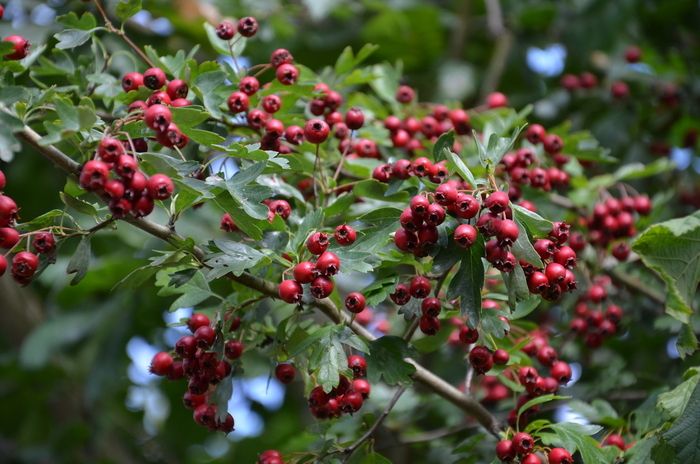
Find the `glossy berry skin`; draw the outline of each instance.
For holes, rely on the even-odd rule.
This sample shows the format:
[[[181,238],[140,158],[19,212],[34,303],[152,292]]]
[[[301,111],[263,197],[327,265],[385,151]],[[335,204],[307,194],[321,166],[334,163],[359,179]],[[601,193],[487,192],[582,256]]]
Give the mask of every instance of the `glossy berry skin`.
[[[527,455],[521,459],[521,464],[542,464],[542,462],[540,458],[535,454],[531,454]]]
[[[334,237],[337,243],[342,246],[346,246],[350,245],[354,243],[356,239],[356,231],[352,227],[345,224],[337,226],[334,233]]]
[[[566,274],[566,268],[560,264],[554,262],[550,262],[545,268],[545,274],[550,284],[557,284],[561,283],[564,279]]]
[[[348,368],[352,370],[355,378],[364,377],[366,376],[367,364],[366,360],[363,356],[357,355],[352,355],[348,357]]]
[[[527,130],[525,135],[528,141],[533,144],[537,144],[541,143],[546,135],[546,130],[542,125],[538,124],[533,124],[528,126]]]
[[[249,38],[255,35],[258,29],[258,24],[257,20],[253,17],[248,16],[240,19],[237,26],[238,32],[243,36]]]
[[[297,80],[299,76],[299,71],[294,65],[287,63],[278,66],[275,73],[277,79],[281,84],[286,85],[290,85],[294,84]]]
[[[323,276],[319,276],[312,281],[310,291],[313,296],[318,299],[322,299],[328,297],[332,293],[334,286],[333,281],[328,278]]]
[[[159,68],[150,68],[144,72],[143,77],[143,82],[146,87],[153,90],[159,90],[165,85],[166,81],[166,76],[163,70]]]
[[[330,276],[335,275],[339,271],[340,265],[340,260],[337,255],[329,251],[325,251],[325,252],[321,254],[317,260],[316,265],[316,271],[320,274],[326,276]]]
[[[573,464],[574,462],[572,455],[564,448],[552,448],[548,454],[548,458],[549,464]]]
[[[408,285],[401,283],[396,285],[394,292],[390,294],[390,297],[394,303],[400,306],[407,304],[411,298],[410,289]]]
[[[324,121],[320,119],[312,119],[307,121],[304,127],[304,136],[306,140],[313,144],[319,144],[324,142],[328,137],[330,130],[328,124]]]
[[[289,64],[293,63],[294,59],[292,54],[286,49],[281,48],[274,50],[271,54],[270,59],[270,63],[275,69],[283,64]]]
[[[515,453],[521,456],[529,454],[532,450],[534,446],[534,442],[533,438],[528,434],[523,432],[519,432],[514,435],[512,440]]]
[[[56,244],[54,236],[51,232],[40,232],[34,235],[32,244],[34,249],[36,253],[46,254],[52,252],[55,248]]]
[[[508,104],[508,99],[503,93],[499,92],[493,92],[487,96],[487,100],[486,103],[488,107],[492,109],[495,108],[506,107]]]
[[[291,383],[295,378],[296,374],[296,370],[294,366],[290,364],[278,364],[275,369],[275,377],[281,382],[285,384]]]
[[[295,125],[291,125],[286,127],[284,137],[287,142],[293,145],[299,145],[304,139],[304,130],[300,127]]]
[[[431,290],[431,285],[429,279],[423,276],[416,276],[411,280],[409,289],[410,295],[416,298],[424,298],[428,296]]]
[[[499,245],[504,246],[509,246],[513,244],[517,239],[519,232],[517,224],[513,221],[508,219],[504,219],[497,222],[495,229],[496,235]]]
[[[353,107],[348,110],[345,116],[345,123],[350,130],[355,130],[359,129],[363,126],[365,118],[361,108]]]
[[[280,97],[277,95],[271,94],[273,95],[268,95],[263,98],[261,103],[264,110],[268,113],[275,113],[281,109],[281,105],[282,103]]]
[[[470,363],[474,370],[475,374],[483,374],[489,371],[493,366],[493,358],[491,353],[489,349],[484,346],[474,346],[471,350],[468,357]]]
[[[206,326],[210,326],[211,323],[209,317],[204,314],[200,313],[194,313],[190,318],[187,323],[189,329],[193,334],[199,327]]]
[[[278,293],[280,298],[287,303],[292,304],[300,302],[303,294],[303,290],[301,286],[297,281],[293,280],[285,280],[280,283],[278,289]]]
[[[10,42],[13,46],[12,52],[11,52],[4,56],[5,59],[10,60],[20,60],[25,58],[29,52],[30,44],[27,39],[21,36],[17,35],[10,35],[2,40],[6,42]]]
[[[432,298],[426,298],[422,301],[421,306],[421,310],[422,314],[428,316],[432,317],[436,317],[440,314],[441,310],[441,304],[439,298],[430,297]]]
[[[5,188],[6,184],[6,178],[4,173],[1,169],[0,171],[0,191],[1,191]]]
[[[196,353],[197,347],[197,340],[192,336],[188,335],[178,339],[175,345],[175,350],[178,355],[183,358],[189,358],[193,357]]]
[[[235,30],[236,26],[231,22],[225,20],[218,24],[216,28],[216,33],[219,38],[223,40],[228,40],[232,39],[235,34]]]
[[[427,223],[433,226],[437,226],[443,223],[445,219],[446,215],[445,209],[441,206],[436,204],[430,204],[427,209],[425,220]]]
[[[543,144],[544,148],[547,153],[551,155],[554,155],[562,151],[563,143],[562,139],[558,136],[554,134],[550,134],[544,137]]]
[[[462,247],[467,248],[471,247],[477,239],[478,232],[476,228],[469,224],[461,224],[455,229],[454,234],[454,239],[457,244]]]
[[[365,309],[366,303],[365,297],[362,293],[358,292],[350,292],[346,297],[344,302],[347,310],[352,313],[357,314],[361,312]]]
[[[174,190],[174,185],[171,179],[167,176],[163,174],[155,174],[148,179],[147,186],[148,192],[151,198],[162,200],[169,198]]]
[[[171,355],[165,352],[160,352],[153,356],[150,367],[150,372],[156,375],[163,376],[167,375],[173,364],[173,359]]]
[[[497,191],[490,194],[486,199],[484,205],[487,208],[493,213],[500,213],[505,211],[509,204],[510,200],[508,196],[507,192],[501,191]]]
[[[214,342],[216,336],[216,332],[212,327],[207,325],[208,326],[202,326],[196,329],[194,336],[197,341],[198,345],[202,348],[207,348],[211,346]]]
[[[360,394],[365,400],[369,397],[371,390],[371,385],[367,380],[363,379],[354,379],[352,382],[352,390]]]
[[[282,136],[284,132],[284,126],[282,122],[276,119],[268,119],[265,124],[265,132],[274,138],[278,138]]]
[[[121,82],[122,87],[125,92],[133,91],[138,89],[139,87],[143,86],[143,74],[136,72],[131,72],[124,75]]]
[[[118,157],[125,154],[125,149],[123,144],[118,140],[114,138],[110,137],[105,137],[98,143],[97,153],[100,159],[108,163],[112,163],[116,161]]]
[[[508,352],[502,349],[497,349],[493,354],[493,360],[495,364],[500,365],[504,365],[508,363],[510,357]]]
[[[516,454],[511,440],[502,440],[497,443],[496,448],[496,455],[501,461],[505,462],[509,462],[515,459]]]
[[[148,107],[144,113],[144,121],[147,127],[148,127],[159,132],[165,131],[172,122],[172,114],[169,108],[164,105],[156,104]]]
[[[90,160],[82,167],[80,178],[80,186],[87,190],[97,190],[103,187],[109,175],[109,168],[107,164],[98,160]],[[0,225],[2,225],[2,197],[0,197]]]
[[[18,252],[13,258],[12,263],[12,273],[14,277],[28,278],[32,277],[38,268],[39,262],[37,255],[27,251]]]
[[[472,344],[478,341],[479,337],[479,333],[477,329],[469,327],[465,325],[459,328],[459,339],[463,344],[468,345]]]
[[[0,227],[0,248],[10,249],[14,247],[18,243],[20,239],[20,235],[18,231],[12,228],[8,227]]]
[[[426,315],[423,315],[419,320],[419,327],[422,333],[431,336],[436,334],[440,329],[441,324],[438,318]]]
[[[249,96],[253,95],[259,90],[260,86],[258,79],[252,76],[243,77],[239,83],[239,90]]]
[[[243,343],[237,340],[230,340],[225,343],[224,348],[224,354],[228,359],[233,360],[240,358],[243,352],[244,348]]]
[[[444,183],[437,188],[435,192],[435,199],[437,203],[443,206],[449,206],[457,200],[459,191],[452,185],[448,183]]]
[[[299,263],[294,267],[293,271],[294,279],[299,283],[311,283],[315,277],[316,269],[316,265],[309,261],[304,261]]]
[[[154,92],[147,98],[146,103],[147,106],[151,106],[157,104],[166,105],[170,105],[172,100],[169,95],[165,92],[160,90]]]
[[[410,208],[414,218],[423,218],[426,214],[430,205],[430,201],[425,197],[421,195],[415,195],[410,201]]]
[[[557,361],[552,364],[550,369],[550,373],[551,377],[555,378],[560,384],[564,384],[568,383],[571,379],[572,374],[571,367],[565,362],[561,361]]]
[[[175,79],[167,83],[166,91],[169,96],[172,100],[181,99],[186,99],[189,92],[188,84],[184,81],[179,79]]]
[[[415,96],[415,91],[410,87],[406,85],[401,85],[397,90],[395,97],[399,103],[407,104],[414,100]]]
[[[320,255],[325,252],[328,247],[330,243],[329,239],[327,234],[323,232],[316,232],[309,236],[306,242],[307,249],[314,255]]]

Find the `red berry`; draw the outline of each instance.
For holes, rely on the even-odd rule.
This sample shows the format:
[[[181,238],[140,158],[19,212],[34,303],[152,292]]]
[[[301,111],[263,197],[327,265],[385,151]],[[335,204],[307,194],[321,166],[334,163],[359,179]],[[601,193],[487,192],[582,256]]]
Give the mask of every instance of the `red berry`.
[[[497,222],[495,229],[497,239],[500,246],[509,246],[513,244],[517,239],[519,232],[517,224],[513,221],[509,219],[504,219]]]
[[[252,76],[243,77],[239,83],[239,90],[249,96],[253,95],[259,90],[260,86],[258,79]]]
[[[187,390],[183,396],[183,403],[186,408],[191,409],[195,409],[206,402],[206,395],[199,395],[193,394]]]
[[[216,28],[216,33],[219,38],[223,40],[228,40],[232,39],[235,34],[235,27],[233,23],[229,21],[223,20]]]
[[[592,285],[588,290],[587,295],[590,300],[596,303],[603,301],[607,296],[607,291],[603,286],[599,285]]]
[[[462,343],[467,345],[472,344],[478,341],[479,336],[479,332],[476,328],[472,328],[466,325],[459,328],[459,339]]]
[[[276,119],[268,119],[265,124],[265,132],[276,139],[282,136],[284,132],[284,126],[282,122]]]
[[[641,49],[637,46],[632,45],[627,48],[625,52],[625,58],[628,63],[638,63],[641,59],[642,53]]]
[[[340,264],[340,260],[337,255],[329,251],[326,251],[321,254],[317,260],[316,265],[316,269],[319,274],[327,276],[335,275],[339,270]]]
[[[352,313],[357,314],[361,312],[365,309],[366,300],[363,294],[359,292],[351,292],[346,296],[345,301],[345,308]]]
[[[419,319],[419,327],[422,333],[429,335],[435,335],[440,329],[440,322],[438,318],[430,316],[424,315]]]
[[[429,297],[431,298],[426,298],[422,301],[421,306],[421,311],[423,315],[433,317],[437,317],[441,310],[441,304],[439,298]]]
[[[551,240],[547,239],[537,239],[534,244],[534,249],[542,259],[549,259],[557,250],[556,245]]]
[[[407,304],[410,301],[411,297],[409,286],[405,284],[400,283],[396,285],[394,292],[390,294],[390,297],[394,303],[400,306]]]
[[[296,375],[296,370],[294,366],[290,364],[278,364],[275,369],[275,377],[281,382],[285,384],[291,383],[294,379]]]
[[[249,100],[248,96],[245,92],[239,91],[233,91],[227,100],[227,104],[230,111],[235,114],[236,113],[244,112],[248,111],[249,105]]]
[[[491,212],[496,214],[505,211],[508,206],[510,202],[507,192],[501,191],[495,191],[488,196],[485,201],[484,206],[488,208]]]
[[[456,133],[462,135],[470,133],[471,127],[469,114],[465,111],[461,109],[454,109],[449,112],[448,116],[453,126]]]
[[[98,160],[92,160],[85,163],[81,171],[80,180],[80,185],[87,190],[97,190],[103,187],[109,175],[109,168],[107,164]],[[3,196],[0,196],[0,225],[2,225],[2,200]]]
[[[492,368],[494,362],[492,354],[489,349],[484,346],[478,345],[472,348],[468,357],[470,363],[476,374],[484,374]]]
[[[143,79],[143,74],[136,72],[130,72],[123,76],[121,84],[124,91],[127,92],[136,90],[144,84]]]
[[[319,144],[324,142],[328,137],[330,129],[327,123],[320,119],[312,119],[307,121],[304,128],[304,136],[306,140],[313,144]]]
[[[18,231],[12,228],[6,227],[0,227],[0,248],[10,249],[14,247],[18,243],[20,239],[20,235]]]
[[[263,98],[261,103],[264,110],[268,113],[275,113],[280,110],[282,102],[279,96],[272,94],[273,95],[268,95]]]
[[[525,136],[529,142],[533,144],[537,144],[541,143],[544,139],[546,135],[546,131],[542,125],[538,124],[533,124],[527,127]]]
[[[564,448],[552,448],[548,454],[548,458],[549,464],[573,464],[574,462],[572,455]]]
[[[534,446],[534,441],[532,437],[528,434],[523,432],[519,432],[514,435],[512,440],[513,444],[513,448],[516,454],[523,456],[531,452]]]
[[[603,446],[615,446],[619,448],[619,449],[623,451],[627,448],[624,440],[622,436],[618,434],[611,434],[607,436],[603,442]]]
[[[425,220],[427,223],[433,226],[437,226],[441,224],[444,220],[446,215],[445,210],[442,206],[435,204],[430,204],[427,209],[427,212]]]
[[[150,68],[144,72],[143,77],[143,82],[146,87],[153,90],[158,90],[162,88],[166,82],[166,76],[162,69],[158,68]]]
[[[150,198],[162,200],[170,197],[174,189],[174,185],[171,179],[167,176],[163,174],[155,174],[148,179],[147,187]]]
[[[557,354],[555,349],[550,346],[544,346],[538,350],[537,354],[537,358],[543,365],[548,366],[552,366],[557,359]]]
[[[579,77],[579,81],[582,88],[589,89],[595,87],[598,83],[598,78],[593,74],[589,72],[583,72]]]
[[[363,356],[357,355],[352,355],[348,357],[348,368],[352,370],[355,378],[362,377],[366,377],[367,364],[366,360]]]
[[[345,412],[350,413],[357,412],[362,406],[364,400],[362,395],[359,392],[351,391],[343,395],[341,402],[341,409]]]
[[[220,227],[222,231],[229,232],[234,232],[238,230],[238,228],[229,213],[224,213],[221,218],[220,223]]]
[[[280,283],[278,290],[279,297],[284,301],[288,303],[292,304],[300,302],[303,294],[303,290],[301,286],[297,281],[293,280],[285,280]]]
[[[137,161],[134,157],[127,155],[121,155],[117,160],[116,164],[114,169],[118,175],[125,179],[130,179],[133,175],[138,169]]]
[[[12,35],[3,39],[4,42],[10,42],[13,46],[13,51],[5,55],[4,58],[8,60],[20,60],[26,57],[30,48],[30,44],[27,39],[21,36],[17,35]]]
[[[542,462],[540,458],[535,454],[530,454],[526,456],[521,460],[521,464],[542,464]]]
[[[350,245],[354,243],[356,239],[356,231],[350,226],[344,224],[336,227],[334,235],[335,240],[339,245],[344,246]]]
[[[12,272],[13,276],[23,278],[31,278],[37,270],[39,263],[38,257],[33,253],[26,251],[18,252],[13,258],[12,263]]]
[[[503,93],[499,92],[493,92],[488,95],[486,103],[489,108],[493,108],[506,107],[508,104],[508,99]]]
[[[414,218],[423,218],[427,213],[428,209],[430,205],[430,201],[424,196],[420,195],[415,195],[410,201],[410,208]]]
[[[278,81],[284,85],[290,85],[294,84],[297,80],[299,76],[299,71],[293,64],[285,63],[276,68],[276,77]]]
[[[356,107],[353,107],[348,110],[345,116],[345,123],[350,130],[355,130],[359,129],[363,126],[364,122],[364,115],[361,109]]]
[[[197,341],[194,336],[189,336],[189,335],[179,338],[175,345],[175,350],[178,355],[183,358],[190,358],[194,356],[196,352],[197,348]]]
[[[531,293],[538,294],[543,292],[549,285],[549,281],[547,277],[543,272],[535,271],[527,277],[528,288]]]
[[[211,346],[214,342],[216,335],[215,330],[211,326],[205,325],[207,326],[202,326],[196,329],[194,333],[194,336],[197,341],[198,345],[203,348],[207,348]]]
[[[502,461],[507,462],[514,460],[516,455],[515,450],[513,444],[511,440],[502,440],[497,443],[496,448],[496,454],[498,458]]]
[[[444,206],[448,206],[452,204],[457,200],[458,196],[458,192],[456,188],[452,185],[448,183],[444,183],[437,187],[435,194],[435,199],[437,203]]]
[[[152,106],[157,104],[164,105],[171,105],[171,98],[166,92],[162,91],[155,91],[147,98],[146,103],[147,106]]]
[[[406,85],[401,85],[397,90],[395,97],[397,101],[401,103],[406,104],[410,103],[415,97],[415,91],[410,87]]]
[[[0,171],[0,191],[1,191],[5,188],[6,184],[6,179],[5,175],[1,169]]]
[[[163,376],[167,375],[173,364],[173,360],[172,356],[168,353],[164,352],[158,352],[152,359],[150,367],[151,372],[156,375]]]
[[[286,49],[281,48],[275,50],[271,53],[270,60],[270,64],[275,68],[276,68],[283,64],[291,64],[294,60],[292,54]]]
[[[290,125],[285,130],[285,140],[291,144],[295,145],[299,145],[303,140],[304,135],[304,131],[301,127],[294,125]]]
[[[545,274],[550,284],[557,284],[561,283],[564,279],[566,274],[566,268],[560,264],[554,262],[550,262],[545,268]]]
[[[352,383],[352,390],[362,395],[363,399],[367,399],[369,397],[371,390],[371,385],[367,380],[363,379],[354,379]]]
[[[316,265],[309,261],[304,261],[297,264],[294,268],[293,272],[294,278],[297,282],[302,283],[311,283],[315,277]]]
[[[333,281],[328,278],[323,276],[319,276],[312,281],[310,291],[313,296],[318,299],[322,299],[328,297],[332,293],[334,286]]]
[[[4,255],[0,255],[0,276],[1,276],[6,272],[7,266],[7,260]]]
[[[509,359],[509,353],[506,351],[502,349],[497,349],[493,354],[493,359],[494,363],[500,365],[504,365],[508,363]]]
[[[560,384],[564,384],[568,383],[571,379],[572,372],[570,366],[566,362],[560,361],[556,361],[551,365],[550,373],[551,377],[555,378]]]
[[[251,37],[255,35],[258,29],[258,24],[257,20],[253,17],[246,17],[239,19],[237,27],[238,31],[242,36],[247,37]]]
[[[44,254],[52,252],[55,248],[56,244],[54,236],[51,232],[40,232],[33,236],[33,247],[36,253],[40,253]]]
[[[424,298],[428,296],[431,290],[431,285],[429,279],[423,276],[414,276],[410,283],[410,295],[416,298]]]
[[[307,249],[314,255],[321,255],[328,247],[330,243],[329,239],[327,234],[323,232],[316,232],[309,236],[306,242]]]
[[[242,342],[237,340],[228,340],[224,346],[224,354],[228,359],[233,360],[240,358],[244,350],[244,346]]]
[[[576,266],[576,260],[577,256],[575,251],[571,247],[565,246],[561,246],[554,254],[554,261],[559,264],[567,268],[571,269]]]
[[[144,114],[144,121],[147,127],[148,127],[159,132],[165,131],[172,122],[172,114],[169,108],[160,104],[148,106]]]
[[[543,143],[545,151],[551,155],[554,155],[562,151],[563,145],[562,139],[558,136],[554,134],[550,134],[544,137]]]

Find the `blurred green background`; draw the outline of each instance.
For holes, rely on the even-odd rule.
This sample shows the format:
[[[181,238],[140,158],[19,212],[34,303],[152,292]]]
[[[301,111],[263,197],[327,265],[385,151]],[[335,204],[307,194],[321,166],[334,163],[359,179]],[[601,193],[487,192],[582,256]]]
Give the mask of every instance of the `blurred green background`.
[[[267,0],[234,1],[144,0],[144,8],[125,28],[138,44],[150,44],[163,53],[200,46],[199,59],[216,59],[201,24],[226,17],[257,16],[262,28],[245,53],[251,64],[266,62],[272,49],[287,47],[300,63],[317,70],[333,63],[347,44],[356,50],[369,41],[380,46],[369,62],[402,62],[406,82],[416,87],[421,101],[460,101],[468,108],[482,103],[487,92],[497,89],[507,94],[515,108],[534,103],[534,118],[550,126],[569,119],[576,128],[590,129],[620,160],[648,162],[657,156],[649,147],[662,143],[679,167],[675,174],[640,185],[651,194],[663,193],[671,178],[678,189],[666,199],[674,207],[661,212],[658,219],[697,209],[700,165],[695,142],[687,143],[688,130],[700,128],[698,67],[700,63],[700,9],[696,0],[653,1],[633,0],[508,1],[320,0],[289,1]],[[0,463],[253,462],[258,451],[274,446],[286,451],[304,450],[323,435],[303,404],[300,384],[286,392],[276,384],[266,388],[267,366],[263,360],[247,360],[247,383],[237,384],[233,395],[238,432],[230,440],[197,427],[180,403],[183,386],[151,380],[144,372],[154,349],[172,346],[176,333],[166,327],[165,312],[171,300],[157,296],[152,286],[112,291],[113,286],[162,245],[124,224],[116,231],[107,231],[93,239],[93,259],[89,275],[73,288],[64,272],[70,250],[61,250],[58,264],[49,268],[34,285],[19,289],[7,275],[0,279]],[[633,377],[619,382],[637,382],[641,390],[654,388],[683,371],[681,364],[666,357],[667,331],[648,322],[623,343],[613,341],[608,360],[594,362],[594,371],[602,377],[625,367]],[[58,194],[66,178],[28,149],[8,164],[0,162],[9,179],[7,193],[21,202],[24,220],[61,205]],[[56,15],[92,8],[88,2],[11,0],[0,26],[0,36],[19,30],[37,44],[54,40]],[[416,430],[428,430],[461,420],[461,415],[434,398],[417,403],[417,397],[409,395],[390,422],[413,417]],[[376,448],[396,462],[453,462],[453,442],[427,441],[409,449],[393,435],[380,437],[386,449]],[[558,85],[563,73],[595,72],[601,83],[598,88],[573,98]],[[610,83],[625,78],[634,97],[618,103],[609,96]],[[633,70],[623,61],[624,50],[633,43],[643,48],[643,63]],[[207,220],[185,226],[205,234],[216,234],[217,218],[213,211],[203,211]],[[658,96],[667,83],[678,87],[679,105],[661,106]],[[353,434],[362,417],[333,426],[332,432]],[[389,393],[378,387],[370,410],[376,410]],[[110,48],[123,46],[113,38],[104,37]],[[444,366],[438,354],[426,362]],[[114,68],[117,77],[127,70]]]

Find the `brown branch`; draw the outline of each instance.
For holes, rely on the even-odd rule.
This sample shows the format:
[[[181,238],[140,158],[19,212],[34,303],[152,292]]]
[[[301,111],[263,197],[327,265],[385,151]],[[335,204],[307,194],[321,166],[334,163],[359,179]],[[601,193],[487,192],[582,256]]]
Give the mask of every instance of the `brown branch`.
[[[411,358],[405,358],[405,361],[413,365],[416,369],[413,375],[414,380],[456,406],[477,420],[488,432],[497,438],[501,427],[498,420],[474,398],[465,395],[452,385],[419,364]],[[25,126],[16,136],[25,141],[36,149],[41,154],[67,173],[75,177],[79,174],[79,164],[54,147],[40,145],[40,135],[30,128]],[[331,300],[327,298],[316,301],[312,304],[331,320],[337,324],[345,324],[358,335],[368,341],[372,341],[377,338],[361,325],[351,319],[349,315],[339,310]],[[174,245],[182,243],[184,239],[176,233],[167,227],[142,218],[126,217],[126,221],[151,235]],[[278,298],[277,284],[244,272],[239,277],[229,273],[226,277],[272,298]],[[206,253],[200,248],[195,246],[192,251],[193,255],[200,261],[204,259]]]

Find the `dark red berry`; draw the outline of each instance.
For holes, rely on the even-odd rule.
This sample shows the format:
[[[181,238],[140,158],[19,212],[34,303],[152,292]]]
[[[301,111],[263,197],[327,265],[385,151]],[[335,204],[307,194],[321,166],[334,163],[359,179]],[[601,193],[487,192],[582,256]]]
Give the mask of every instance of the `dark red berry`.
[[[346,296],[345,301],[345,308],[352,313],[357,314],[361,312],[365,309],[366,300],[363,294],[359,292],[351,292]]]
[[[284,85],[290,85],[294,84],[297,80],[299,76],[299,71],[293,64],[285,63],[276,68],[276,77],[278,81]]]
[[[312,119],[307,121],[304,128],[304,136],[306,140],[313,144],[319,144],[324,142],[328,137],[330,129],[327,123],[320,119]]]
[[[240,358],[244,350],[244,346],[242,342],[237,340],[228,340],[224,346],[224,354],[228,359],[233,360]]]
[[[324,276],[319,276],[312,281],[310,289],[311,293],[314,297],[318,299],[322,299],[328,297],[332,293],[334,286],[333,281],[328,278]]]
[[[231,21],[223,20],[216,28],[216,33],[219,38],[223,40],[228,40],[232,39],[235,34],[235,26]]]
[[[143,82],[146,87],[153,90],[159,90],[165,85],[166,81],[166,76],[163,70],[159,68],[150,68],[144,72],[143,77]]]
[[[410,283],[410,295],[416,298],[424,298],[428,296],[431,290],[431,285],[429,279],[423,276],[414,276]]]
[[[152,359],[150,367],[151,372],[156,375],[163,376],[167,375],[173,364],[173,360],[172,356],[168,353],[164,352],[158,352]]]
[[[237,27],[238,31],[242,36],[247,37],[251,37],[255,35],[258,29],[258,24],[257,20],[253,17],[246,17],[239,19]]]
[[[303,294],[303,290],[301,286],[297,281],[293,280],[285,280],[280,283],[278,290],[279,297],[284,301],[288,303],[292,304],[300,302]]]
[[[294,366],[290,364],[278,364],[275,369],[275,377],[281,382],[285,384],[291,383],[294,379],[296,375],[296,370]]]
[[[19,60],[23,59],[27,56],[30,46],[28,40],[21,36],[17,35],[12,35],[3,39],[3,41],[11,43],[13,46],[12,51],[4,56],[5,59],[10,60]]]

